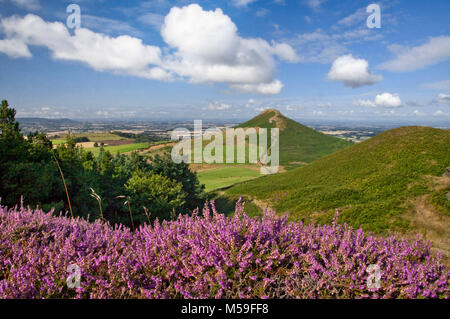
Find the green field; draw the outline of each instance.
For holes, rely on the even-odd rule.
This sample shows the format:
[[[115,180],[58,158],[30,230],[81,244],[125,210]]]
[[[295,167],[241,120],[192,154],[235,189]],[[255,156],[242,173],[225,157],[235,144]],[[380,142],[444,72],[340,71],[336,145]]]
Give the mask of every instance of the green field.
[[[86,137],[92,142],[100,142],[106,140],[121,140],[126,139],[126,138],[113,134],[104,132],[100,132],[92,133],[88,132],[86,133],[82,133],[72,134],[73,139],[74,138],[82,137]]]
[[[83,133],[71,134],[72,138],[84,137],[88,138],[90,142],[98,142],[110,140],[122,140],[127,138],[125,138],[114,134],[108,133],[91,133],[87,132],[89,133]],[[66,142],[66,138],[63,136],[59,136],[61,137],[54,138],[50,138],[51,142],[52,140],[53,145],[57,145],[62,144]]]
[[[150,144],[151,143],[145,142],[143,143],[134,143],[122,145],[104,146],[104,151],[108,150],[110,152],[114,155],[119,151],[120,154],[135,151],[142,149],[148,148]],[[100,147],[84,147],[85,150],[90,151],[95,155],[98,155],[100,151]],[[64,144],[66,140],[52,140],[53,145],[57,145]]]
[[[66,143],[66,140],[64,139],[52,139],[51,141],[53,145],[58,145]]]
[[[259,170],[257,170],[245,167],[233,166],[226,166],[218,168],[198,172],[197,175],[201,184],[205,184],[205,190],[210,191],[225,187],[231,186],[231,185],[261,176]]]
[[[141,143],[133,143],[121,145],[104,146],[104,150],[110,152],[114,155],[118,152],[121,154],[138,150],[148,148],[151,144],[147,142],[143,142]],[[123,140],[127,138],[125,138],[114,134],[108,133],[80,133],[78,134],[72,134],[73,138],[83,137],[87,137],[90,142],[98,142],[99,144],[104,141],[112,141]],[[60,145],[66,143],[66,139],[60,137],[55,139],[51,139],[53,145]],[[90,151],[95,155],[98,155],[100,151],[100,147],[84,147],[85,150]]]
[[[121,145],[110,146],[106,146],[105,145],[104,150],[109,152],[114,155],[118,152],[121,154],[134,151],[141,149],[143,149],[149,147],[149,143],[147,142],[143,142],[145,143],[137,143]],[[91,151],[94,155],[98,155],[100,151],[100,147],[95,147],[91,148],[85,148],[86,150]]]

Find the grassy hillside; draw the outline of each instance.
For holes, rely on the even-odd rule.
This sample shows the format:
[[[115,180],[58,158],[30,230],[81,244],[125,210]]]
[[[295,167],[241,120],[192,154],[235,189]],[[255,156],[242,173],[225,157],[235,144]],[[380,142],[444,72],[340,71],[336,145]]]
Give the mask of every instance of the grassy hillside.
[[[274,109],[269,109],[252,119],[237,126],[243,128],[250,127],[271,128],[278,127],[280,130],[280,136],[279,140],[280,146],[280,164],[288,169],[299,165],[303,163],[309,163],[319,158],[337,151],[353,144],[348,141],[324,134],[313,129],[298,123],[284,116],[278,111]]]
[[[226,191],[224,197],[235,198],[240,195],[256,200],[261,208],[268,206],[276,209],[280,213],[289,211],[292,219],[309,221],[314,220],[322,223],[331,221],[337,207],[340,211],[340,220],[353,226],[383,234],[389,230],[399,231],[414,230],[436,237],[450,245],[448,228],[450,224],[450,202],[447,198],[450,187],[450,178],[442,177],[446,167],[450,166],[450,131],[424,127],[403,127],[387,131],[366,141],[317,160],[311,164],[284,173],[263,177],[236,185]]]

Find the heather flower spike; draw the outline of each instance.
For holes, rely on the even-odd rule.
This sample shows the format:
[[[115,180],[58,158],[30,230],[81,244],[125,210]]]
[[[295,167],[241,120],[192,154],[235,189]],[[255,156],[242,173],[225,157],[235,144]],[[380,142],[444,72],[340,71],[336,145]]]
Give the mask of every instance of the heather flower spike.
[[[92,223],[80,218],[56,217],[41,210],[22,207],[10,209],[0,206],[0,298],[180,298],[300,298],[450,298],[448,286],[450,275],[442,261],[442,256],[432,253],[430,243],[418,238],[413,240],[369,236],[344,224],[322,225],[305,225],[300,222],[289,222],[287,216],[280,217],[268,210],[262,218],[249,218],[238,201],[234,217],[227,217],[217,212],[213,203],[206,203],[202,214],[181,215],[176,219],[161,222],[156,219],[152,225],[144,225],[134,231],[121,225],[114,226],[98,221]],[[77,264],[80,268],[81,288],[71,289],[66,286],[67,266]]]

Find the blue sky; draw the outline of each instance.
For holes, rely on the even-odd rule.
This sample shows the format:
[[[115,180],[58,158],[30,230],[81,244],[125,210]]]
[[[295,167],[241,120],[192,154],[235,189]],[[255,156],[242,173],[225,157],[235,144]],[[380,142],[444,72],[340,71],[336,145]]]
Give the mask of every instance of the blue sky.
[[[450,123],[450,1],[370,1],[294,0],[171,1],[165,0],[141,1],[86,0],[82,1],[0,0],[0,96],[18,110],[18,116],[124,119],[244,119],[255,115],[265,108],[272,107],[295,119],[344,120],[367,122],[401,122],[416,124]],[[81,12],[81,28],[76,30],[67,27],[67,6],[73,3],[79,5]],[[381,28],[368,28],[366,7],[374,2],[381,7]]]

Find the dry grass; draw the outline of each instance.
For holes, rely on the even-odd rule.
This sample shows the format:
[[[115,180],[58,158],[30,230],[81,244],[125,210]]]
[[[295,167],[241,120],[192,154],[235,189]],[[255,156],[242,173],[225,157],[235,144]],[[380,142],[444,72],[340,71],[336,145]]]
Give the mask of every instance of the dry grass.
[[[413,230],[405,235],[411,238],[415,237],[417,234],[421,234],[426,240],[431,240],[434,250],[439,252],[443,255],[445,263],[450,267],[450,217],[440,214],[428,200],[428,195],[423,195],[410,202],[412,208],[406,212],[403,217],[409,221],[413,227]]]

